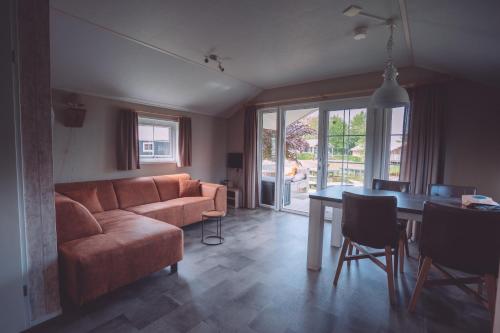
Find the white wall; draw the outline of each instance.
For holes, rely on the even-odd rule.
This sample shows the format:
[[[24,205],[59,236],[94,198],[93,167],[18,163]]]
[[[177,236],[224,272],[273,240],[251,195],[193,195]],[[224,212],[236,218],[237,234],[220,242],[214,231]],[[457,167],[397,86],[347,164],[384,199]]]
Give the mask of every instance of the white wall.
[[[17,138],[16,129],[18,110],[14,104],[13,64],[11,58],[11,1],[1,1],[0,6],[0,39],[4,42],[0,52],[0,111],[0,150],[2,154],[2,161],[0,165],[0,182],[1,186],[0,195],[0,278],[0,323],[2,332],[17,332],[26,328],[27,322],[26,310],[22,290],[23,278],[21,230],[20,201],[20,188],[18,180],[21,168],[17,162],[16,151],[20,147],[16,144]]]
[[[63,104],[68,92],[58,91],[53,91],[53,103],[55,114],[53,137],[53,147],[54,177],[55,183],[77,181],[120,178],[188,172],[193,178],[200,179],[204,181],[219,182],[226,177],[226,119],[213,117],[192,113],[180,112],[154,107],[135,104],[98,97],[83,95],[79,95],[81,101],[87,110],[86,118],[82,128],[66,128],[59,122],[64,108]],[[191,167],[179,168],[174,164],[147,164],[142,166],[140,170],[120,171],[116,169],[116,132],[118,111],[123,108],[141,110],[149,112],[186,115],[192,118],[192,142],[193,150]]]

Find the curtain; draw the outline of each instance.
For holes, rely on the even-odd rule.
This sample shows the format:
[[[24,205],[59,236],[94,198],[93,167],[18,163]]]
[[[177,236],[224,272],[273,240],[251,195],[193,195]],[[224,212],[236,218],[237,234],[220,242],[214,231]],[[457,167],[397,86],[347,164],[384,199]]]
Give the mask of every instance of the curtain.
[[[444,93],[445,89],[442,85],[429,85],[414,88],[409,90],[410,98],[410,111],[408,117],[408,132],[406,148],[403,154],[401,169],[401,179],[411,183],[412,192],[418,194],[425,194],[427,189],[428,184],[442,181],[442,173],[444,152],[442,147],[443,143],[443,118],[445,107],[445,97]]]
[[[257,112],[256,108],[252,106],[245,109],[244,126],[244,184],[243,189],[244,207],[253,209],[257,207],[259,202],[258,195],[257,159],[257,128],[258,124],[257,117]]]
[[[178,164],[177,162],[178,167],[184,167],[191,166],[192,156],[192,135],[191,122],[191,118],[187,117],[179,117],[179,129],[178,160]]]
[[[118,170],[131,170],[140,169],[138,135],[138,113],[130,110],[122,110],[119,112],[118,127],[117,150],[117,166]]]

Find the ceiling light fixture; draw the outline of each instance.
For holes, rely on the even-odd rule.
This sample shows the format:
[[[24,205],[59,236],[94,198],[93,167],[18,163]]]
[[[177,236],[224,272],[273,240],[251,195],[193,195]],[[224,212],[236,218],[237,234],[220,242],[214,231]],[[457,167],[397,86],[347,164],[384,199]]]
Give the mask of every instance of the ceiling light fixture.
[[[361,7],[353,5],[351,5],[343,11],[343,15],[350,17],[354,17],[359,15],[367,17],[381,21],[385,22],[388,20],[387,19],[376,15],[364,12],[363,12]]]
[[[387,44],[387,52],[388,56],[383,74],[384,80],[382,86],[375,90],[375,91],[371,98],[370,106],[375,108],[382,109],[386,108],[405,107],[409,106],[410,102],[408,93],[405,88],[400,86],[397,81],[398,72],[393,63],[392,51],[393,47],[393,34],[395,26],[393,19],[386,20],[390,31],[390,35]]]
[[[384,80],[382,85],[377,89],[375,91],[371,97],[370,107],[381,109],[388,108],[392,108],[405,106],[409,106],[410,102],[408,93],[405,88],[400,86],[397,81],[398,72],[393,63],[392,51],[394,42],[393,39],[394,30],[395,26],[394,19],[388,19],[375,15],[369,13],[363,12],[361,7],[352,5],[343,11],[344,16],[352,17],[360,15],[381,21],[383,21],[390,31],[390,35],[387,44],[387,53],[388,55],[383,76]],[[366,38],[366,27],[363,35],[361,27],[355,29],[354,39],[361,39]]]

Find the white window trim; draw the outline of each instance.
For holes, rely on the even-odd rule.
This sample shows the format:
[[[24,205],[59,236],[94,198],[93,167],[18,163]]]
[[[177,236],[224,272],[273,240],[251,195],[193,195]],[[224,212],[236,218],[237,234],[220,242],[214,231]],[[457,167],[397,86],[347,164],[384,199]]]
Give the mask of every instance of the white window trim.
[[[178,160],[178,128],[179,130],[178,122],[159,118],[155,118],[147,116],[139,116],[138,125],[148,125],[162,127],[168,127],[170,128],[171,156],[173,157],[155,158],[156,157],[139,156],[139,160],[141,165],[152,164],[177,164]],[[150,141],[153,143],[153,154],[154,152],[154,141]]]

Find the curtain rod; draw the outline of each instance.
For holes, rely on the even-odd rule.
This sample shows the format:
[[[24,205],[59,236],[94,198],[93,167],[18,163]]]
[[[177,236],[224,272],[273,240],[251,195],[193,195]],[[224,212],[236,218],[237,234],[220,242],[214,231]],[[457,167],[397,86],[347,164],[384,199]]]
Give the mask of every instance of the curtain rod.
[[[138,110],[135,111],[140,115],[149,115],[168,119],[178,121],[182,116],[177,115],[173,115],[157,112],[153,112]]]
[[[252,103],[252,102],[246,104],[246,106],[267,107],[274,106],[278,106],[311,102],[322,101],[332,99],[349,98],[370,96],[374,92],[376,88],[369,88],[365,89],[361,89],[339,92],[326,93],[324,94],[309,96],[281,99],[259,102]],[[413,88],[418,86],[436,83],[440,83],[447,82],[453,80],[453,77],[447,76],[439,79],[429,80],[418,82],[410,82],[400,85],[406,88]]]

